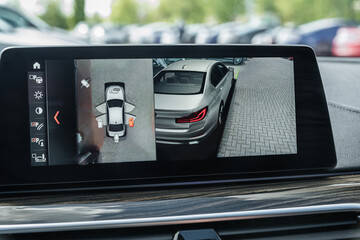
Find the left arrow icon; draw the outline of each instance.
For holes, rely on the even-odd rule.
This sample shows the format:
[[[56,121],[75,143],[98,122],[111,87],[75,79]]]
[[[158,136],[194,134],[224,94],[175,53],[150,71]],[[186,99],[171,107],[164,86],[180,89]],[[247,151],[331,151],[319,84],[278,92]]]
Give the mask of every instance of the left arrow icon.
[[[54,119],[59,126],[60,123],[58,119],[57,119],[59,112],[60,111],[57,111],[54,117]]]

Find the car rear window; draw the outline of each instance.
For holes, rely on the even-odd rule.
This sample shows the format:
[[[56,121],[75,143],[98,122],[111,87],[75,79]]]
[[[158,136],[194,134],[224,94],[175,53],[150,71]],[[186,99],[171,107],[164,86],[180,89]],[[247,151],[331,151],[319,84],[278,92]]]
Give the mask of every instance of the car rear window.
[[[109,126],[109,130],[112,131],[116,132],[121,131],[123,131],[124,127],[123,128],[123,124],[110,124]]]
[[[205,76],[206,75],[204,72],[182,71],[163,71],[156,76],[154,80],[154,92],[162,94],[197,94],[202,92]]]
[[[123,101],[118,99],[111,99],[113,100],[108,100],[107,103],[108,103],[108,107],[122,107],[123,105]]]

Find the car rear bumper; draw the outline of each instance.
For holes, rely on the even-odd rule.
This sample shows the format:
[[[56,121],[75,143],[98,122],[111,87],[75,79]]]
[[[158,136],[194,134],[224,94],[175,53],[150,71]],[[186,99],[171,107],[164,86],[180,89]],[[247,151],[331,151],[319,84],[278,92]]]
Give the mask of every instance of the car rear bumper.
[[[208,138],[211,134],[217,127],[217,117],[206,120],[205,124],[198,123],[193,125],[188,128],[178,129],[169,129],[158,127],[157,126],[155,130],[156,134],[156,142],[163,144],[198,144]]]

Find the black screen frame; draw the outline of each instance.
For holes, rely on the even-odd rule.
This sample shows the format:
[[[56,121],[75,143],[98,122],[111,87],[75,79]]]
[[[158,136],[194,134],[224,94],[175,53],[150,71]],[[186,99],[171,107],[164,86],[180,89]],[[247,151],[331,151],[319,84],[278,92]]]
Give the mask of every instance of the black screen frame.
[[[285,171],[301,173],[312,171],[318,172],[334,168],[336,164],[335,150],[329,115],[323,87],[315,55],[311,48],[304,46],[213,45],[175,45],[171,46],[149,45],[123,45],[119,46],[91,46],[10,48],[3,51],[1,56],[0,83],[0,92],[2,107],[7,117],[1,119],[0,124],[5,141],[1,146],[0,165],[0,186],[14,185],[53,184],[68,182],[100,182],[117,181],[118,184],[135,185],[141,181],[148,183],[161,181],[165,182],[178,181],[190,181],[199,177],[210,180],[214,178],[221,179],[226,176],[233,176],[237,178],[278,175]],[[27,98],[26,67],[29,62],[36,60],[97,59],[136,58],[189,57],[187,58],[236,57],[240,56],[249,57],[293,57],[295,86],[296,110],[297,154],[284,155],[243,157],[237,162],[231,158],[225,160],[221,158],[221,164],[214,159],[209,161],[149,162],[102,164],[83,166],[74,165],[35,167],[31,167],[29,158],[30,154],[29,137],[29,107]]]

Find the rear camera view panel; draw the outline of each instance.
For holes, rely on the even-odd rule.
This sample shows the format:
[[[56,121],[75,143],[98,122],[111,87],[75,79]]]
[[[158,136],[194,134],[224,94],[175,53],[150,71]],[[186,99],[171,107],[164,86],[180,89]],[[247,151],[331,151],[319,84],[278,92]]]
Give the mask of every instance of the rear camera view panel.
[[[155,124],[158,160],[177,160],[218,158],[267,155],[292,154],[297,154],[296,130],[295,99],[293,63],[292,58],[249,58],[193,59],[167,58],[163,59],[153,59],[154,76]]]
[[[77,106],[77,112],[78,130],[77,134],[79,154],[77,160],[78,164],[148,161],[152,161],[156,160],[154,125],[154,108],[151,59],[109,59],[107,60],[75,60],[76,72]]]

